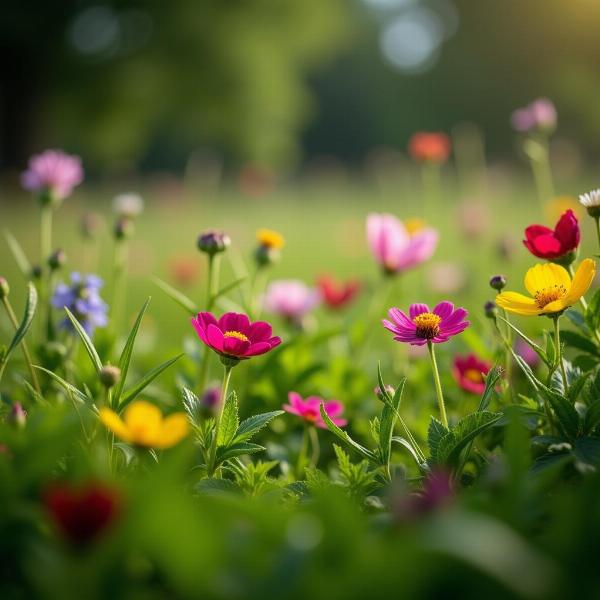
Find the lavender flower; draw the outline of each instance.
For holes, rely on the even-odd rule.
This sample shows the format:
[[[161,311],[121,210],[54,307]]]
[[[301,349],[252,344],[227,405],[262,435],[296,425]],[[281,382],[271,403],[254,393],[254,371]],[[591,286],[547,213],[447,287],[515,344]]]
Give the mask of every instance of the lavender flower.
[[[68,308],[83,327],[88,334],[92,335],[96,327],[104,327],[108,321],[107,313],[108,307],[99,294],[104,281],[95,275],[83,275],[74,271],[71,275],[71,285],[61,283],[57,285],[51,301],[54,308],[61,309]],[[71,322],[66,317],[61,323],[62,327],[72,330]]]

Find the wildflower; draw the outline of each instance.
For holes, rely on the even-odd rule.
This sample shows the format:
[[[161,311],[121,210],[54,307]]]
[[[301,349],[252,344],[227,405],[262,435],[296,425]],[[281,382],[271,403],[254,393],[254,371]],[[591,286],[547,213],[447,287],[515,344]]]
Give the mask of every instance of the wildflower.
[[[140,447],[155,448],[168,448],[180,442],[189,432],[189,424],[186,416],[183,412],[175,413],[165,418],[157,407],[150,403],[142,400],[138,400],[129,405],[125,410],[123,419],[114,411],[105,407],[101,408],[99,414],[101,422],[120,439]]]
[[[452,502],[455,495],[452,484],[452,478],[451,473],[440,469],[436,469],[428,474],[423,484],[423,488],[420,492],[411,494],[405,494],[392,501],[392,509],[397,518],[404,521],[418,519],[442,509],[447,508]]]
[[[115,196],[113,200],[113,209],[116,214],[121,217],[125,217],[131,219],[140,215],[144,208],[144,202],[142,198],[139,194],[132,192],[128,193],[125,193]]]
[[[217,231],[207,231],[200,235],[197,241],[197,246],[199,250],[211,256],[225,251],[231,245],[231,239],[226,233]]]
[[[511,117],[511,123],[516,131],[527,133],[536,130],[543,132],[550,132],[554,130],[556,126],[557,118],[556,108],[552,102],[545,98],[541,98],[532,102],[525,107],[515,110]]]
[[[542,225],[532,225],[526,228],[525,233],[526,238],[523,242],[526,248],[535,256],[543,259],[570,263],[574,260],[580,241],[580,231],[578,221],[573,211],[569,209],[561,216],[553,230]]]
[[[20,428],[24,427],[26,425],[27,417],[27,411],[25,410],[20,402],[15,402],[12,406],[10,412],[8,416],[8,421]]]
[[[355,279],[349,280],[345,282],[338,282],[330,276],[324,275],[318,278],[317,283],[321,297],[329,309],[338,310],[350,304],[359,292],[361,285],[359,281]]]
[[[99,378],[103,386],[107,388],[111,388],[117,384],[121,376],[121,371],[118,366],[110,365],[106,365],[101,368],[99,375]]]
[[[236,362],[269,352],[281,343],[281,337],[272,336],[272,329],[270,324],[260,321],[251,323],[245,314],[234,313],[230,312],[225,314],[218,320],[210,312],[201,312],[197,317],[192,319],[192,324],[202,342],[220,355],[227,362],[232,360]]]
[[[397,308],[391,308],[388,313],[390,320],[383,319],[383,326],[395,335],[394,340],[420,346],[429,343],[442,343],[448,341],[451,337],[464,331],[470,323],[464,319],[468,313],[464,308],[455,308],[451,302],[443,301],[430,310],[426,304],[412,304],[409,309],[409,316]]]
[[[515,292],[502,292],[496,298],[496,304],[507,311],[523,315],[547,315],[551,316],[559,314],[579,301],[589,288],[595,275],[596,269],[594,261],[588,258],[580,264],[572,280],[567,270],[563,267],[554,263],[538,264],[528,270],[524,279],[525,286],[531,297]]]
[[[298,393],[291,391],[288,395],[289,404],[284,404],[283,409],[288,413],[297,415],[309,423],[321,428],[326,429],[327,427],[320,414],[320,407],[322,403],[326,413],[332,421],[332,422],[341,428],[347,424],[347,420],[339,416],[343,413],[344,408],[343,404],[337,400],[332,400],[326,401],[317,396],[310,396],[304,399]]]
[[[469,392],[480,395],[485,391],[485,378],[492,366],[490,362],[479,358],[475,354],[471,353],[466,356],[457,356],[454,358],[452,372],[454,378],[460,387]]]
[[[450,139],[445,133],[439,132],[417,132],[409,140],[408,148],[410,156],[415,160],[420,162],[445,163],[449,158],[451,147]]]
[[[496,319],[498,313],[498,309],[495,303],[495,302],[490,301],[486,301],[483,307],[485,316],[490,319]]]
[[[29,161],[28,168],[21,176],[22,185],[26,190],[36,192],[42,203],[56,205],[71,194],[73,188],[81,183],[83,179],[83,171],[80,158],[76,156],[68,155],[58,150],[48,150],[40,154],[32,156]]]
[[[315,308],[320,303],[321,299],[319,292],[298,280],[279,280],[271,283],[268,287],[263,300],[265,309],[270,312],[281,316],[295,323],[300,323],[303,317]]]
[[[56,485],[47,490],[44,496],[44,505],[61,533],[67,540],[77,545],[85,545],[97,538],[113,523],[121,509],[121,499],[116,490],[100,484],[88,484],[81,487],[75,487],[64,485]]]
[[[410,269],[429,259],[435,250],[438,242],[438,234],[435,229],[427,227],[419,228],[411,233],[401,221],[391,214],[370,213],[368,217],[366,226],[368,243],[371,251],[376,260],[380,263],[387,274],[393,274]]]
[[[89,275],[83,276],[75,271],[71,275],[71,286],[61,283],[56,286],[51,302],[53,307],[59,309],[68,308],[83,327],[87,333],[91,335],[97,327],[103,327],[108,323],[107,313],[108,307],[98,294],[104,282],[97,275]],[[69,330],[72,326],[69,319],[65,318],[60,324]]]
[[[379,400],[384,400],[385,396],[384,397],[384,392],[382,391],[380,386],[376,386],[373,391],[376,396]],[[392,397],[395,395],[395,391],[394,387],[388,384],[387,383],[384,387],[385,393]]]
[[[581,204],[585,207],[589,215],[595,218],[600,217],[600,189],[596,189],[589,192],[583,194],[579,196],[579,200]]]
[[[285,242],[283,236],[279,233],[275,231],[267,229],[260,229],[257,233],[258,246],[255,252],[255,258],[259,267],[267,266],[276,262],[280,259],[280,251],[283,247]]]
[[[0,277],[0,299],[7,298],[10,292],[10,287],[6,278],[2,277]]]
[[[501,275],[496,275],[491,278],[489,283],[492,288],[498,291],[501,291],[506,285],[507,281],[505,276]]]

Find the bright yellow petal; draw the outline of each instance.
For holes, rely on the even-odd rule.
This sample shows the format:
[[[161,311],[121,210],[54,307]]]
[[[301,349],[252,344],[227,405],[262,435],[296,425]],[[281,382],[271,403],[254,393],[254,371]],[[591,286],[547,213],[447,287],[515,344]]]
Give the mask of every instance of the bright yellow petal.
[[[544,289],[562,285],[568,290],[571,284],[571,279],[567,270],[562,266],[552,263],[538,264],[528,270],[523,281],[528,292],[533,296],[539,291]]]
[[[112,410],[107,408],[101,408],[99,412],[99,416],[102,423],[120,439],[127,442],[132,441],[127,427],[119,415]]]
[[[568,301],[567,295],[565,297],[551,302],[546,305],[541,311],[542,314],[548,314],[548,315],[561,312],[573,304]]]
[[[596,263],[591,259],[587,258],[581,262],[573,278],[571,286],[565,299],[568,307],[576,303],[588,290],[596,274]]]
[[[157,447],[162,448],[167,448],[176,444],[189,434],[190,428],[189,422],[185,413],[180,412],[171,415],[163,420],[161,431],[158,438]]]
[[[536,315],[541,313],[533,298],[528,297],[520,293],[507,291],[496,296],[495,302],[499,307],[511,312],[523,315]]]
[[[124,420],[131,437],[131,441],[138,445],[145,446],[155,446],[159,438],[162,425],[162,413],[157,407],[146,401],[141,400],[132,403],[125,411],[124,416]]]

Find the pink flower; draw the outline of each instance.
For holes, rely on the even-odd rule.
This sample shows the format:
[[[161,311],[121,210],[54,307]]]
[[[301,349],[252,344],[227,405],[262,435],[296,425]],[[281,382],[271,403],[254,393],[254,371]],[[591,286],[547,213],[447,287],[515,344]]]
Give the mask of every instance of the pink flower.
[[[272,328],[268,323],[260,321],[251,323],[245,314],[231,313],[226,313],[218,321],[210,312],[200,312],[197,317],[192,319],[192,323],[201,341],[224,358],[241,360],[266,353],[282,343],[278,336],[272,337]]]
[[[551,131],[556,127],[557,117],[556,109],[553,103],[549,100],[545,98],[541,98],[532,102],[527,106],[514,111],[511,117],[511,122],[514,129],[520,132],[529,132],[536,129],[544,131]]]
[[[342,427],[347,424],[347,420],[339,417],[345,408],[339,400],[332,400],[326,401],[317,396],[310,396],[304,399],[297,393],[292,391],[288,393],[289,404],[284,404],[283,408],[286,412],[297,415],[306,421],[320,428],[326,429],[327,428],[320,414],[320,407],[322,403],[326,413],[335,425]]]
[[[492,366],[490,362],[479,358],[472,353],[466,356],[455,356],[452,372],[453,377],[461,388],[469,392],[480,395],[485,391],[485,379]]]
[[[429,259],[435,251],[438,241],[438,234],[435,229],[427,227],[418,228],[411,233],[402,222],[393,215],[387,214],[372,213],[368,215],[366,226],[368,243],[371,251],[376,260],[380,263],[386,272],[390,274],[407,270],[416,266]]]
[[[300,321],[304,316],[312,310],[320,303],[321,299],[319,292],[298,280],[279,280],[271,283],[266,292],[264,299],[264,306],[267,311],[279,315],[296,322]]]
[[[58,150],[48,150],[40,154],[32,156],[29,161],[27,170],[22,173],[21,180],[23,187],[29,191],[49,194],[53,200],[58,201],[62,200],[70,195],[73,188],[81,183],[83,179],[83,171],[80,158],[76,156],[68,155]]]
[[[429,342],[436,343],[442,343],[448,341],[450,337],[458,334],[465,330],[470,323],[464,320],[468,313],[464,308],[455,308],[451,302],[443,301],[434,307],[432,312],[426,304],[412,304],[409,309],[410,317],[398,308],[391,308],[388,313],[390,320],[383,319],[382,325],[395,335],[394,340],[420,346]]]

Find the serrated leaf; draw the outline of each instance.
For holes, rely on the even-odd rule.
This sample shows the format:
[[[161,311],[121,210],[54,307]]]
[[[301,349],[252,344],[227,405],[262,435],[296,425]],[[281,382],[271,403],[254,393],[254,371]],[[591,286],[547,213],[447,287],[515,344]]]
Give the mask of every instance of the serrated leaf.
[[[6,229],[4,231],[4,236],[8,246],[19,269],[23,275],[28,281],[31,277],[32,267],[17,239]]]
[[[578,413],[570,402],[560,394],[552,390],[545,390],[542,393],[549,402],[558,421],[558,425],[563,435],[570,439],[577,437],[580,429],[580,419]]]
[[[35,286],[30,282],[28,285],[28,293],[23,317],[5,353],[4,358],[6,359],[11,353],[20,343],[27,333],[33,321],[36,312],[38,295]]]
[[[268,424],[272,420],[285,412],[281,410],[278,410],[256,415],[250,417],[241,422],[235,434],[233,441],[233,443],[237,443],[247,441],[249,440]]]
[[[239,425],[238,408],[237,395],[233,390],[228,396],[225,402],[220,420],[217,438],[217,446],[228,446],[233,440]]]
[[[40,366],[34,365],[34,368],[39,370],[47,374],[53,379],[70,394],[76,399],[84,404],[93,404],[93,400],[74,386],[53,372],[46,369]]]
[[[434,462],[437,460],[438,445],[443,436],[447,434],[449,430],[438,420],[432,416],[429,424],[427,441],[430,455]]]
[[[217,450],[216,466],[227,460],[240,456],[251,454],[263,451],[267,448],[256,444],[248,442],[240,442],[242,443],[232,445],[227,447],[222,447]]]
[[[87,333],[79,322],[67,307],[64,307],[66,314],[74,329],[79,336],[83,343],[86,351],[98,375],[103,366],[97,351]]]
[[[170,298],[187,311],[191,316],[195,316],[198,314],[199,310],[196,304],[192,300],[182,293],[164,281],[156,277],[152,277],[152,281]]]
[[[197,422],[200,414],[201,406],[201,402],[199,398],[189,389],[184,387],[182,390],[183,402],[184,407],[190,419],[193,423]]]

